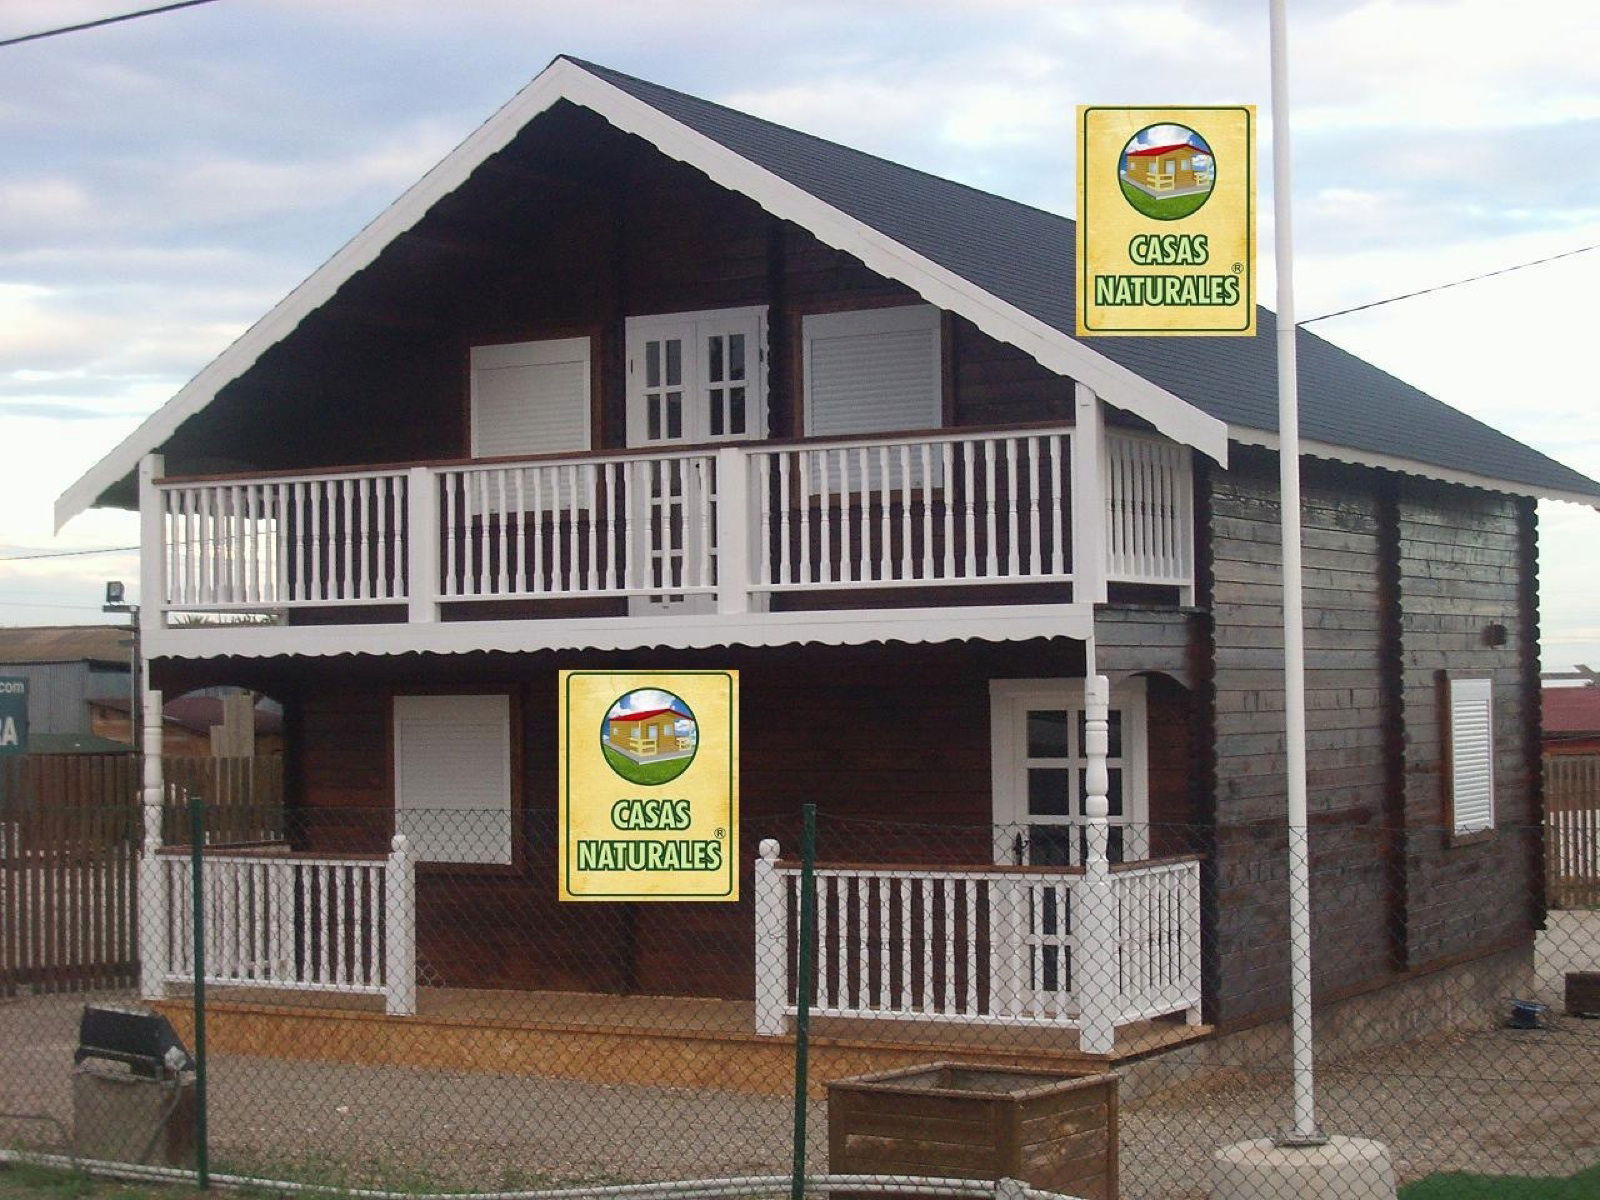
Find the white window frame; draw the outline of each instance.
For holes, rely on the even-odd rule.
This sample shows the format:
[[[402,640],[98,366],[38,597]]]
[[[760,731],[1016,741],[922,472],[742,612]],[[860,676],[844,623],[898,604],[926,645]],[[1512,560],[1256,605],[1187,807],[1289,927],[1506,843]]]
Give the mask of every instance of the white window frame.
[[[935,429],[943,427],[943,335],[941,311],[933,305],[917,304],[805,315],[802,320],[802,394],[805,436],[833,436],[815,429],[812,384],[814,373],[812,369],[813,349],[816,341],[844,337],[868,337],[878,334],[930,331],[934,333],[929,364],[933,388],[928,419],[924,424],[845,435],[865,438],[920,429]]]
[[[1448,757],[1450,822],[1454,836],[1463,837],[1493,832],[1497,820],[1495,785],[1496,744],[1493,681],[1488,677],[1445,677],[1446,753]],[[1483,813],[1465,818],[1461,815],[1461,789],[1467,784],[1487,788],[1482,800],[1474,806],[1483,808]],[[1467,738],[1474,734],[1484,749],[1480,756]],[[1484,774],[1473,780],[1466,773],[1479,765]]]
[[[585,336],[508,343],[497,343],[472,346],[469,355],[469,455],[474,458],[484,457],[481,440],[482,426],[479,416],[478,373],[480,369],[549,365],[581,360],[583,365],[583,382],[582,386],[584,413],[582,445],[576,446],[555,446],[526,453],[535,454],[589,451],[593,446],[593,369],[592,338]]]
[[[1058,678],[990,681],[993,852],[995,863],[1012,863],[1013,835],[1019,827],[1036,824],[1082,826],[1082,816],[1039,817],[1028,813],[1026,713],[1031,710],[1052,709],[1068,711],[1069,736],[1073,738],[1084,706],[1084,679]],[[1117,682],[1111,689],[1109,708],[1122,713],[1122,756],[1109,762],[1123,771],[1123,814],[1108,819],[1112,826],[1133,827],[1124,833],[1124,861],[1147,858],[1149,840],[1148,707],[1146,681],[1140,676]],[[1081,746],[1067,764],[1070,788],[1076,793],[1083,755]],[[1081,810],[1081,796],[1075,805]]]
[[[627,445],[632,448],[705,444],[766,439],[768,424],[768,306],[758,305],[732,308],[628,317],[625,323]],[[705,377],[704,343],[709,336],[738,332],[747,336],[745,431],[712,435],[706,401],[711,384]],[[649,439],[645,406],[645,375],[644,350],[646,341],[679,336],[684,341],[682,389],[684,393],[684,421],[682,437]]]
[[[475,694],[445,693],[415,693],[394,695],[392,717],[393,809],[396,832],[410,836],[418,861],[467,866],[487,865],[508,866],[514,863],[513,826],[512,738],[513,734],[511,697],[504,692]],[[459,711],[466,701],[494,702],[484,706],[492,710],[500,727],[504,753],[498,780],[498,803],[494,809],[461,809],[475,814],[474,820],[487,824],[490,811],[503,817],[504,840],[493,857],[464,857],[449,853],[435,853],[429,842],[438,836],[444,817],[436,814],[424,827],[408,826],[405,813],[416,810],[439,814],[451,812],[452,805],[429,806],[406,803],[404,726],[411,719],[425,719],[424,708],[434,706]]]

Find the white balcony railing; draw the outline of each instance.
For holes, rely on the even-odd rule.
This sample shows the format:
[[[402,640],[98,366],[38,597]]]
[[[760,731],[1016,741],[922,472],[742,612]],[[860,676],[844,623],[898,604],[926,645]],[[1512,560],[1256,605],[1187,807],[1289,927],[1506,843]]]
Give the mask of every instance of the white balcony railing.
[[[1099,988],[1116,1025],[1180,1012],[1197,1021],[1200,1002],[1199,861],[1186,857],[1116,866],[1109,875],[1116,916],[1114,957],[1099,962],[1085,956],[1078,941],[1083,868],[927,867],[819,864],[815,869],[816,942],[812,958],[810,1011],[818,1016],[1077,1028],[1088,990]],[[777,843],[764,842],[755,875],[756,1028],[759,1033],[779,1034],[798,1007],[798,921],[801,867],[777,860]]]
[[[1105,562],[1088,574],[1111,580],[1189,588],[1193,581],[1189,450],[1155,437],[1107,431],[1095,478],[1084,482],[1085,460],[1072,429],[953,433],[784,446],[756,443],[687,450],[269,477],[159,481],[146,502],[161,540],[158,593],[164,613],[363,606],[406,606],[410,620],[431,620],[439,604],[705,595],[727,611],[744,612],[764,595],[805,590],[1081,583],[1087,564],[1074,562],[1073,496],[1103,494]]]

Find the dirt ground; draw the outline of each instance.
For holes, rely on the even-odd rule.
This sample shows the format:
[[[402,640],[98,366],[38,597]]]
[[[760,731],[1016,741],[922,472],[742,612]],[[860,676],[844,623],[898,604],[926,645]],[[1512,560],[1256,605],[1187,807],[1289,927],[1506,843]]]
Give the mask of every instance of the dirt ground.
[[[392,1067],[372,1067],[215,1055],[210,1068],[212,1146],[216,1169],[414,1188],[535,1188],[558,1183],[777,1173],[788,1169],[792,1111],[787,1099]],[[1332,1132],[1378,1138],[1390,1144],[1403,1180],[1443,1170],[1566,1175],[1600,1159],[1600,1022],[1558,1018],[1544,1031],[1489,1030],[1430,1039],[1322,1066],[1319,1077],[1321,1122]],[[1202,1197],[1206,1165],[1218,1145],[1276,1132],[1289,1108],[1283,1073],[1206,1073],[1173,1067],[1171,1089],[1124,1108],[1121,1131],[1122,1193],[1129,1200],[1186,1200]],[[72,1118],[70,1068],[82,995],[0,1000],[0,1144],[55,1148],[61,1139],[54,1126],[15,1115],[46,1112],[68,1127]],[[826,1169],[826,1106],[809,1106],[811,1169]]]

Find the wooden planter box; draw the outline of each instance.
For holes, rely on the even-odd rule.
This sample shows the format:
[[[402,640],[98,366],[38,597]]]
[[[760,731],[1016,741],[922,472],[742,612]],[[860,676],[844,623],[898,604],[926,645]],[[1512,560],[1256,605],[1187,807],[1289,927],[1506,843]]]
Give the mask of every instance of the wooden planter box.
[[[1565,975],[1565,1014],[1577,1017],[1600,1017],[1600,972],[1570,972]]]
[[[886,1174],[985,1179],[1016,1178],[1033,1186],[1091,1200],[1116,1200],[1118,1193],[1118,1076],[1108,1073],[1080,1075],[1059,1071],[941,1062],[833,1081],[828,1085],[829,1171],[835,1174]]]

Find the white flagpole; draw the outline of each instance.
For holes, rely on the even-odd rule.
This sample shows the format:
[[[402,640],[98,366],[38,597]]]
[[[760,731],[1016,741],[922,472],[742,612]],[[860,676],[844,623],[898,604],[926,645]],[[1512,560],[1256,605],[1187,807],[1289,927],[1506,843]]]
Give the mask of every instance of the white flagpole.
[[[1326,1140],[1316,1121],[1311,995],[1311,926],[1307,786],[1299,432],[1291,206],[1291,155],[1287,65],[1285,0],[1270,0],[1271,90],[1277,308],[1276,312],[1285,685],[1290,955],[1294,1125],[1282,1141],[1295,1144],[1318,1144]]]

